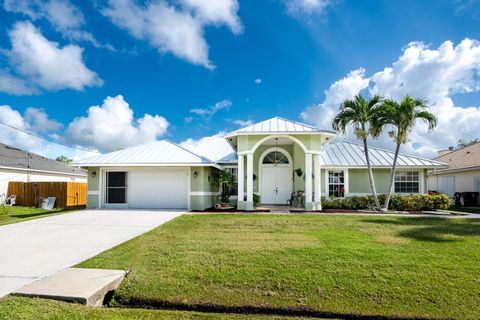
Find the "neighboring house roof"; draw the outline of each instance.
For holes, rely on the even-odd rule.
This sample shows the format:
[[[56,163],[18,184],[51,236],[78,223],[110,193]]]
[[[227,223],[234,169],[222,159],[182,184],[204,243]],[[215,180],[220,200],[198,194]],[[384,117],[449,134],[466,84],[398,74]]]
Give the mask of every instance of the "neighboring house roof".
[[[114,166],[118,165],[125,166],[173,166],[209,165],[215,165],[215,163],[208,159],[192,152],[168,140],[162,140],[151,143],[112,152],[92,157],[76,162],[75,165],[84,166]]]
[[[237,156],[236,152],[232,147],[230,143],[223,137],[219,135],[214,135],[216,136],[206,137],[194,142],[189,139],[184,143],[181,144],[181,145],[192,152],[207,158],[218,163],[228,163],[236,160]]]
[[[333,141],[324,147],[321,157],[322,161],[322,165],[336,167],[366,167],[367,164],[363,146],[356,143],[345,141]],[[412,166],[433,168],[437,167],[441,168],[445,167],[445,164],[440,162],[409,155],[399,154],[397,165],[399,167],[412,167]],[[369,155],[372,167],[389,167],[393,164],[394,152],[389,151],[373,147],[369,147]]]
[[[458,171],[462,169],[469,169],[477,167],[480,167],[480,142],[479,142],[472,145],[464,147],[460,149],[452,151],[437,157],[432,160],[434,160],[446,163],[448,166],[447,170],[453,170]]]
[[[314,126],[294,121],[289,120],[279,117],[275,117],[243,128],[242,128],[227,134],[226,137],[230,137],[240,135],[263,134],[279,133],[284,134],[303,134],[308,133],[312,134],[317,133],[325,133],[336,134],[332,131],[322,130]]]
[[[27,170],[63,174],[86,176],[86,174],[84,170],[70,166],[64,163],[41,156],[37,154],[28,152],[5,144],[0,143],[0,167],[5,168],[21,170]]]

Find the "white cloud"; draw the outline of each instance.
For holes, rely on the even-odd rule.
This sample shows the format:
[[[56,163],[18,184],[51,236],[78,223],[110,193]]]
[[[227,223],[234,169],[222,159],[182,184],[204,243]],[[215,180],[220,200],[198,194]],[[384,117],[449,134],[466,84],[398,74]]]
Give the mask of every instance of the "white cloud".
[[[183,7],[192,11],[195,16],[205,25],[211,24],[220,26],[226,24],[234,34],[239,34],[244,30],[240,19],[237,14],[239,10],[239,4],[237,0],[179,0]]]
[[[480,42],[469,39],[465,39],[456,46],[450,41],[445,41],[436,49],[431,49],[426,45],[420,42],[412,42],[404,50],[401,56],[390,66],[372,76],[370,90],[372,94],[379,94],[396,99],[400,99],[407,94],[416,97],[426,98],[431,103],[431,111],[437,115],[439,121],[435,132],[428,132],[423,124],[419,123],[414,129],[407,144],[401,149],[405,152],[410,152],[429,157],[436,155],[436,151],[456,144],[457,140],[461,138],[467,140],[478,138],[480,130],[480,106],[463,107],[455,106],[452,96],[466,93],[479,92],[480,88],[479,72],[480,68]],[[320,105],[316,108],[309,108],[301,114],[304,120],[319,124],[331,121],[333,114],[336,110],[334,106],[330,108]],[[385,135],[373,144],[391,148],[392,144]],[[335,103],[337,108],[340,103]],[[322,121],[322,117],[327,119]]]
[[[12,95],[29,95],[33,94],[38,93],[38,90],[32,87],[26,82],[21,79],[14,76],[6,71],[0,69],[0,92],[4,92],[8,93]]]
[[[249,120],[245,120],[237,119],[238,120],[233,120],[232,122],[237,125],[241,127],[246,127],[251,125],[254,124],[254,121],[250,119]]]
[[[59,130],[63,126],[58,121],[50,119],[48,115],[45,110],[40,108],[28,107],[25,111],[24,115],[24,119],[29,125],[30,129],[35,132],[42,133],[46,133]]]
[[[239,7],[236,0],[181,0],[181,8],[161,0],[149,2],[145,6],[139,5],[132,0],[110,0],[108,7],[102,10],[103,14],[111,19],[114,24],[128,31],[133,37],[147,41],[161,53],[171,53],[194,64],[201,65],[210,69],[215,67],[209,59],[209,47],[204,36],[204,26],[209,25],[226,25],[236,34],[240,33],[242,29],[240,20],[237,14]]]
[[[261,84],[262,83],[262,79],[258,78],[253,81],[257,84]]]
[[[325,100],[320,104],[311,106],[301,113],[302,120],[315,124],[320,127],[327,130],[331,130],[331,124],[335,114],[337,113],[339,105],[343,100],[351,98],[368,87],[370,79],[365,77],[365,69],[360,68],[352,71],[345,77],[334,82],[325,93]]]
[[[233,153],[234,151],[232,147],[224,137],[226,132],[220,132],[212,136],[204,137],[198,140],[190,138],[180,143],[181,146],[197,154],[207,158],[211,160],[216,161],[224,158]]]
[[[31,94],[40,91],[41,89],[54,91],[68,88],[76,90],[82,90],[88,86],[101,86],[103,82],[96,73],[87,68],[83,62],[82,53],[83,49],[75,45],[68,45],[61,48],[58,43],[50,41],[43,36],[38,29],[28,22],[20,22],[15,24],[9,35],[12,47],[8,52],[4,50],[7,57],[14,72],[0,71],[0,90],[12,94]]]
[[[62,155],[75,159],[79,159],[94,155],[96,151],[88,152],[70,148],[40,139],[23,132],[0,124],[0,142],[48,157],[53,158]],[[16,110],[7,105],[0,105],[0,122],[31,133],[38,136],[43,134],[54,135],[56,131],[60,129],[62,125],[56,121],[49,118],[43,109],[40,109],[31,107],[27,108],[23,115]]]
[[[290,15],[295,16],[306,14],[310,15],[315,14],[319,14],[323,13],[328,6],[332,4],[333,0],[284,0],[285,4],[287,8],[287,11]]]
[[[87,41],[98,47],[105,47],[110,49],[114,49],[109,45],[103,45],[98,42],[91,33],[81,30],[85,23],[85,19],[82,12],[68,0],[50,0],[46,1],[40,0],[4,0],[4,9],[10,12],[23,14],[33,20],[44,19],[48,20],[57,32],[61,33],[66,39]]]
[[[146,114],[141,118],[134,118],[134,114],[128,103],[124,100],[123,96],[119,95],[115,97],[107,97],[101,106],[91,106],[87,112],[87,116],[75,118],[68,126],[66,134],[66,141],[71,144],[82,146],[91,147],[104,151],[110,151],[114,149],[132,146],[153,141],[165,133],[169,124],[163,116]]]
[[[202,117],[206,119],[210,119],[218,112],[223,109],[227,109],[231,107],[232,103],[230,100],[223,100],[218,102],[213,105],[206,108],[196,108],[190,109],[190,112]]]

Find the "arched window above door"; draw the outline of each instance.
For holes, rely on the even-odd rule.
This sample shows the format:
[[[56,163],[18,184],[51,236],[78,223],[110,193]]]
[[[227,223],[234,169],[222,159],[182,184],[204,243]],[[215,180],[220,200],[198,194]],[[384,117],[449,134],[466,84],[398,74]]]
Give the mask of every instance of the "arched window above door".
[[[289,163],[289,159],[288,158],[284,153],[277,151],[273,151],[269,153],[263,158],[262,164],[287,164]]]

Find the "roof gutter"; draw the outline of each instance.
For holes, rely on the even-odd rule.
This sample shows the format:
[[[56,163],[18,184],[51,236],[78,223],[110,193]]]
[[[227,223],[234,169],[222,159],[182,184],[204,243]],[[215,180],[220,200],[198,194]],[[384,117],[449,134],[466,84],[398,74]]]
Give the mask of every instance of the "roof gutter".
[[[0,169],[14,170],[25,171],[43,173],[54,174],[76,176],[83,177],[87,177],[87,174],[78,173],[72,172],[73,173],[55,171],[43,170],[34,169],[26,168],[10,167],[4,166],[0,166]]]
[[[75,163],[74,165],[85,168],[92,167],[210,167],[208,166],[214,167],[220,170],[222,170],[221,166],[215,163]]]
[[[436,174],[451,173],[465,171],[469,171],[480,170],[480,166],[475,166],[471,167],[457,168],[449,169],[445,169],[435,170],[430,174]]]

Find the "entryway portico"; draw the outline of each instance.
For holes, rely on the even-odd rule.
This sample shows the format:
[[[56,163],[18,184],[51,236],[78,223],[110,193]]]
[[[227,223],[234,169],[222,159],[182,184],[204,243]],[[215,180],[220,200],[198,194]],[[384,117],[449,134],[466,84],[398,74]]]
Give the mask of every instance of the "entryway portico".
[[[321,149],[335,134],[329,131],[320,130],[315,127],[281,118],[276,117],[233,132],[225,136],[237,151],[238,159],[238,210],[254,210],[254,194],[258,195],[260,204],[278,204],[285,205],[291,197],[292,192],[303,192],[305,197],[305,210],[321,210]]]

